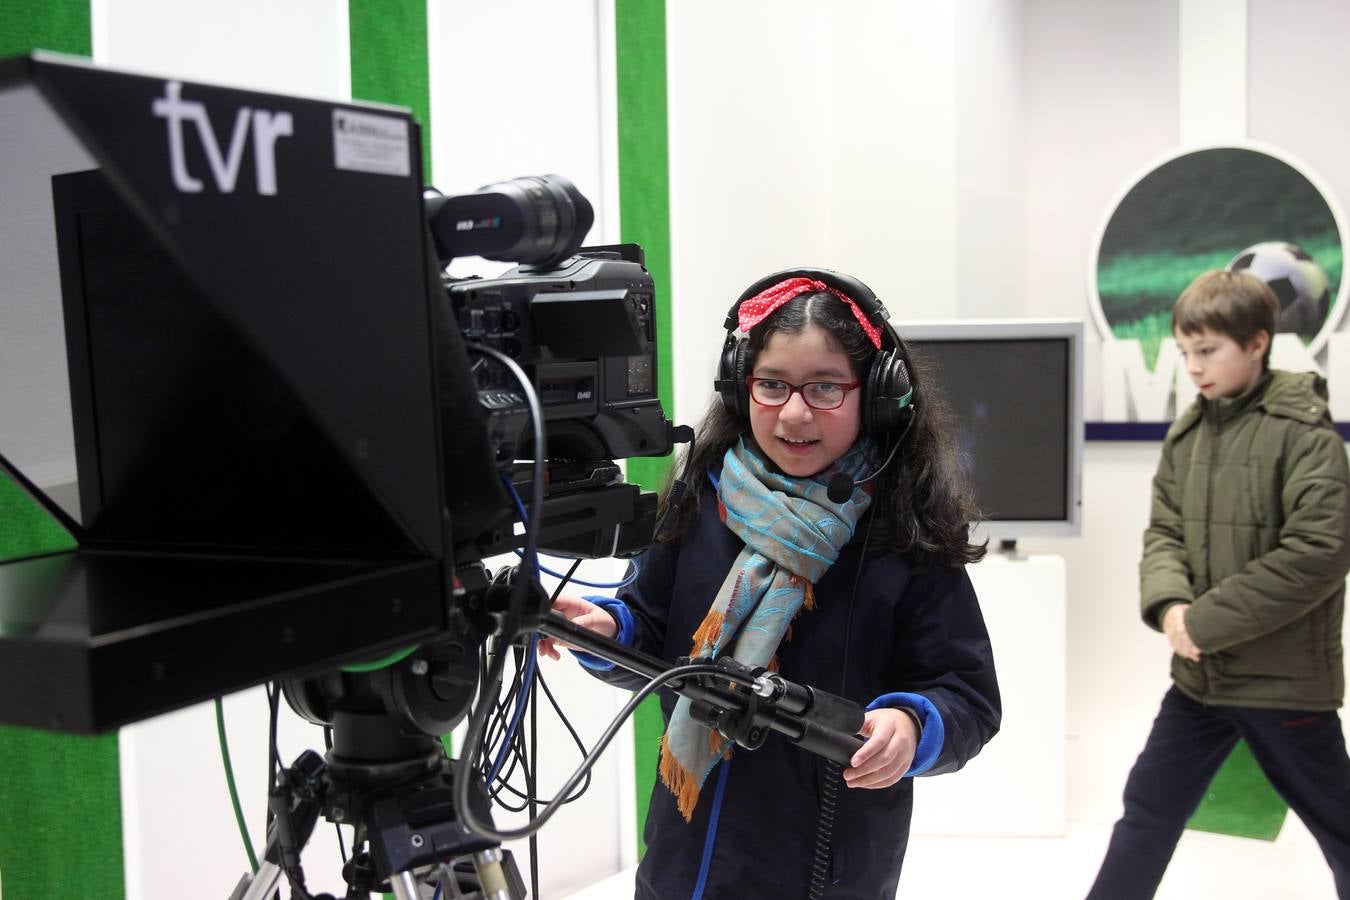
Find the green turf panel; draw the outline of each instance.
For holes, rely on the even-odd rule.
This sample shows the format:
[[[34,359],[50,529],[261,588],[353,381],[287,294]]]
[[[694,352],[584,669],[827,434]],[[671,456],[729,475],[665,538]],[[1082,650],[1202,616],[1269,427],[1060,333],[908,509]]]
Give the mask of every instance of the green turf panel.
[[[615,0],[615,15],[621,240],[642,244],[657,291],[658,367],[659,396],[668,415],[673,412],[673,371],[671,341],[672,283],[670,249],[665,0]],[[663,728],[657,697],[650,698],[640,707],[634,721],[637,811],[639,852],[645,850],[642,832],[656,775],[656,751]],[[628,479],[650,490],[660,489],[671,458],[631,458],[627,465]]]
[[[1176,299],[1195,277],[1207,270],[1223,268],[1242,247],[1235,246],[1221,250],[1188,254],[1177,254],[1165,252],[1123,255],[1102,264],[1097,273],[1097,287],[1103,311],[1112,325],[1113,337],[1140,340],[1146,365],[1153,370],[1161,340],[1170,336],[1170,311]],[[1326,272],[1333,298],[1340,282],[1343,265],[1342,245],[1335,233],[1297,236],[1292,242],[1304,248]]]
[[[42,49],[84,56],[92,56],[90,0],[0,0],[0,58]]]
[[[421,128],[422,179],[426,185],[432,183],[430,93],[427,4],[406,0],[348,0],[351,64],[351,87],[353,99],[381,102],[407,107]],[[448,754],[452,752],[451,737],[446,735],[440,738]]]
[[[1287,805],[1275,791],[1258,765],[1245,741],[1239,741],[1211,784],[1199,808],[1186,826],[1195,830],[1272,841],[1278,836],[1287,813]]]
[[[70,897],[122,898],[124,893],[120,806],[118,736],[114,733],[90,738],[0,726],[0,810],[0,875],[5,899]]]
[[[665,0],[619,0],[615,6],[621,240],[641,244],[657,291],[658,367],[659,396],[668,415],[673,411],[673,366],[671,344],[671,308],[673,295],[670,256],[669,191],[666,87]],[[669,465],[669,457],[629,459],[627,467],[628,479],[651,491],[659,489]]]
[[[75,548],[76,543],[72,536],[21,489],[8,479],[0,474],[0,561],[25,557]]]
[[[7,900],[79,896],[117,899],[124,896],[118,749],[116,734],[88,738],[0,726],[0,875]],[[91,14],[89,0],[0,0],[0,57],[42,49],[84,56],[92,56]],[[0,475],[0,561],[71,548],[75,541],[18,487]]]
[[[348,5],[351,61],[351,87],[353,99],[381,102],[407,107],[422,127],[421,140],[424,183],[431,183],[431,136],[427,7],[425,3],[402,0],[350,0]]]

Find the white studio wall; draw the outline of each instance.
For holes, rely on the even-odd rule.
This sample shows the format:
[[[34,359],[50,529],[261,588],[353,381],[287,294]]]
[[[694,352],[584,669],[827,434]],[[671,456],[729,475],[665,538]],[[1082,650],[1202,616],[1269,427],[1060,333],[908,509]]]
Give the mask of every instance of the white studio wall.
[[[525,175],[558,174],[569,178],[595,207],[596,220],[587,241],[591,245],[618,241],[617,152],[615,145],[612,1],[580,0],[544,4],[523,0],[489,4],[455,0],[428,5],[433,136],[432,157],[435,185],[446,194],[470,192],[486,184]],[[503,264],[477,262],[452,265],[452,272],[499,271]]]
[[[1178,5],[1176,0],[1088,7],[1050,0],[1025,3],[1025,41],[1021,57],[1025,90],[1026,218],[1021,242],[1025,249],[1025,294],[1030,314],[1088,317],[1086,272],[1093,234],[1115,190],[1147,160],[1178,140]],[[1066,561],[1068,591],[1067,812],[1070,819],[1109,823],[1118,815],[1121,789],[1167,683],[1167,647],[1139,622],[1137,611],[1137,561],[1148,513],[1149,486],[1159,450],[1157,443],[1089,444],[1085,447],[1082,536],[1076,539],[1024,541],[1026,551],[1062,554]],[[1085,373],[1098,372],[1100,340],[1092,327],[1086,328]],[[1090,376],[1085,380],[1085,408],[1093,410],[1098,381]]]
[[[228,5],[167,0],[91,0],[91,18],[94,62],[126,70],[172,76],[188,80],[319,98],[348,99],[351,92],[347,0],[290,0],[286,3],[246,0]]]
[[[678,314],[674,337],[681,349],[675,388],[676,417],[682,422],[697,422],[707,406],[727,309],[746,285],[774,270],[804,265],[831,267],[860,277],[881,297],[894,317],[950,317],[955,313],[956,235],[956,12],[945,4],[870,2],[833,6],[797,1],[789,3],[667,3],[673,280]]]
[[[1001,318],[1047,314],[1035,309],[1027,289],[1027,254],[1019,236],[1025,231],[1027,210],[1027,91],[1024,57],[1027,28],[1026,4],[982,0],[956,4],[956,40],[955,153],[956,218],[955,263],[956,314],[964,318]],[[919,296],[909,304],[920,306],[911,315],[924,316]]]

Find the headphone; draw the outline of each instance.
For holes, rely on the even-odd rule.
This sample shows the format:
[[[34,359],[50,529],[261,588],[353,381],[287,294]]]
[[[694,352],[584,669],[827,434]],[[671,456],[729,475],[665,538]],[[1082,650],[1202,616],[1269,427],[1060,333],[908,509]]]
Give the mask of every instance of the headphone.
[[[883,341],[862,381],[862,431],[883,444],[889,441],[893,430],[899,426],[907,431],[915,414],[916,400],[903,343],[889,322],[889,314],[871,289],[855,278],[832,270],[815,268],[798,268],[781,271],[761,278],[742,292],[729,311],[725,321],[727,336],[721,353],[714,387],[727,411],[743,420],[748,420],[751,403],[748,384],[749,340],[737,335],[739,309],[742,303],[787,278],[802,277],[820,281],[851,298],[870,322],[882,331]]]

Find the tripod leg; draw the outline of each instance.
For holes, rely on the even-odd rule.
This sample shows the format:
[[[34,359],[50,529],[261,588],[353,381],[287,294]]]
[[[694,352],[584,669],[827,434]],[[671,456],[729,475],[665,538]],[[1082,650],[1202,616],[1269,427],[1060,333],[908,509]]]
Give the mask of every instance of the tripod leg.
[[[416,880],[411,872],[407,870],[390,875],[389,882],[393,893],[398,900],[419,900],[420,896]]]
[[[459,888],[457,875],[454,869],[453,860],[440,864],[440,879],[439,883],[442,891],[442,897],[446,900],[463,900],[464,895]]]
[[[515,900],[511,894],[508,881],[502,867],[503,854],[500,848],[495,847],[477,852],[472,856],[479,881],[481,893],[484,900]]]
[[[250,876],[246,875],[232,894],[230,900],[262,900],[273,895],[282,877],[282,870],[277,865],[264,860],[260,865],[257,873]]]

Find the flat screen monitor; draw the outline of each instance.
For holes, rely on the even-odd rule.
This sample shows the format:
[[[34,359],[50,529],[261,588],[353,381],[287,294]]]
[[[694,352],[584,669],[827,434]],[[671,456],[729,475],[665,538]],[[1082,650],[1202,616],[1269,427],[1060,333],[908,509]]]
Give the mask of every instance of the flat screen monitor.
[[[941,397],[956,419],[960,460],[970,480],[981,517],[974,532],[996,541],[1014,541],[1019,538],[1077,536],[1081,527],[1081,475],[1083,432],[1081,390],[1083,324],[1078,320],[1027,320],[913,321],[896,325],[920,371],[927,374],[926,391]]]

